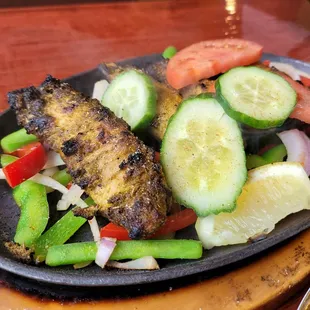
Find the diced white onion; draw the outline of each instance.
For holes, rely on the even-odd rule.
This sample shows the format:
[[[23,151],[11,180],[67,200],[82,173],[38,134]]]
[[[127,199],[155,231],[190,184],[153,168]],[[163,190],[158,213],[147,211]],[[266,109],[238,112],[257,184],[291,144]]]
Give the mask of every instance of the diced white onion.
[[[305,133],[296,129],[285,131],[278,133],[279,138],[281,139],[287,150],[287,161],[292,162],[299,162],[304,168],[307,174],[310,175],[310,141]]]
[[[0,169],[0,179],[6,179],[5,175],[2,169]]]
[[[109,83],[105,80],[101,80],[97,82],[94,85],[93,93],[92,98],[99,100],[101,102],[103,95],[108,87],[109,85]]]
[[[42,175],[43,174],[37,174],[31,178],[29,179],[35,182],[52,188],[64,194],[68,192],[68,189],[60,183],[50,177]]]
[[[48,155],[47,161],[43,169],[46,169],[58,166],[65,165],[64,161],[61,158],[59,154],[53,151],[49,151],[47,157]]]
[[[39,184],[41,184],[47,186],[56,190],[64,194],[68,193],[69,190],[64,186],[60,183],[50,177],[42,175],[43,174],[37,174],[31,178],[29,179]],[[81,199],[79,199],[76,204],[78,206],[82,208],[86,208],[89,206]]]
[[[307,73],[303,71],[297,69],[293,66],[289,64],[285,63],[277,62],[270,62],[269,67],[274,67],[279,70],[285,73],[290,76],[293,80],[300,80],[300,76],[310,78],[310,75]]]
[[[99,242],[100,240],[100,232],[99,228],[98,223],[95,216],[90,220],[88,220],[88,222],[90,226],[93,237],[95,242]]]
[[[73,267],[75,269],[80,269],[84,268],[88,266],[93,262],[91,261],[87,261],[89,262],[85,262],[74,264]]]
[[[51,177],[57,172],[60,170],[56,167],[52,167],[52,168],[45,169],[42,173],[42,175],[43,175]]]
[[[156,260],[151,256],[146,256],[141,258],[122,263],[115,261],[109,261],[106,265],[106,266],[114,268],[130,270],[150,270],[159,269],[159,266]]]
[[[70,206],[70,205],[74,205],[77,203],[84,191],[78,186],[79,185],[73,184],[70,188],[68,192],[63,195],[61,199],[58,203],[57,206],[57,210],[59,211],[63,211],[67,210]]]
[[[116,245],[116,239],[112,238],[102,238],[99,243],[98,250],[96,256],[95,263],[102,268],[104,268],[110,257]]]

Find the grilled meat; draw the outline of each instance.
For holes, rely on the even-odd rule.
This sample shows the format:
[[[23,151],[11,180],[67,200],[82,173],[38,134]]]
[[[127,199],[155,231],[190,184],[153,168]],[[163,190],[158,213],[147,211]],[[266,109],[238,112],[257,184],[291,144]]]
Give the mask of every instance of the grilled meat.
[[[150,75],[153,81],[157,94],[157,108],[156,115],[151,124],[149,129],[150,133],[154,138],[158,140],[162,140],[170,118],[176,111],[179,104],[181,103],[182,99],[178,92],[166,84],[160,82],[154,78],[159,78],[159,74],[157,75]],[[105,64],[101,64],[104,72],[110,81],[112,80],[119,74],[125,70],[133,69],[138,70],[137,68],[127,67],[120,67],[113,63],[109,63]],[[145,72],[149,74],[152,72],[150,69]]]
[[[66,164],[74,182],[84,189],[94,200],[98,206],[98,212],[109,219],[110,221],[127,229],[131,238],[144,238],[152,234],[165,222],[167,210],[171,203],[171,195],[165,184],[160,164],[154,163],[154,151],[147,147],[130,132],[127,124],[122,120],[118,118],[108,109],[104,107],[95,99],[91,99],[74,90],[69,84],[63,83],[49,75],[39,88],[31,87],[14,91],[8,94],[9,103],[16,113],[18,124],[26,128],[27,132],[34,134],[52,149],[60,154]],[[90,216],[89,212],[85,212]]]

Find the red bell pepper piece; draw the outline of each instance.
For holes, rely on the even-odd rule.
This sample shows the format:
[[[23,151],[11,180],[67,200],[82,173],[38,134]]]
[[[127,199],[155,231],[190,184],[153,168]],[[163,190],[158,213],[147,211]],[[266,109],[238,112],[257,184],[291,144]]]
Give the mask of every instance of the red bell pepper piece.
[[[153,237],[164,235],[182,229],[195,223],[197,219],[197,215],[195,213],[192,209],[186,209],[167,217],[166,223],[155,233]],[[128,233],[124,228],[116,225],[112,223],[110,223],[102,228],[101,229],[100,234],[101,238],[106,237],[116,238],[118,240],[130,240]]]
[[[41,143],[37,142],[30,145],[27,145],[25,150],[20,153],[25,155],[2,169],[6,177],[7,182],[11,187],[15,187],[24,181],[30,178],[42,170],[47,160],[47,156],[44,148]]]
[[[34,142],[17,149],[13,152],[9,154],[15,156],[16,156],[21,158],[29,153],[38,146],[39,142]]]

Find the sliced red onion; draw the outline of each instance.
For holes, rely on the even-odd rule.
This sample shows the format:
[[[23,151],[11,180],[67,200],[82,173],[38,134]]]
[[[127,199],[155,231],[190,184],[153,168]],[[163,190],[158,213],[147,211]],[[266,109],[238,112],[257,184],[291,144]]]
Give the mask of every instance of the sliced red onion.
[[[109,85],[109,83],[105,80],[100,80],[94,84],[93,95],[92,93],[92,98],[99,100],[101,102],[103,96],[105,92]]]
[[[88,266],[93,262],[91,261],[87,261],[89,262],[85,262],[74,264],[73,267],[75,269],[80,269],[84,268]]]
[[[292,78],[294,80],[300,80],[300,76],[304,76],[305,77],[310,78],[310,75],[303,71],[297,69],[293,66],[289,64],[285,63],[277,62],[270,62],[269,67],[274,67],[280,71],[284,72],[286,74]]]
[[[99,228],[98,223],[95,216],[90,220],[88,220],[88,222],[90,226],[93,237],[95,242],[99,242],[100,240],[100,232]]]
[[[76,205],[84,191],[78,185],[74,184],[73,184],[68,191],[68,192],[63,195],[61,200],[58,202],[57,206],[57,210],[59,211],[63,211],[67,210],[70,206],[71,205]]]
[[[122,263],[115,261],[109,261],[106,265],[106,266],[114,268],[130,270],[150,270],[159,269],[159,266],[156,260],[151,256],[146,256],[141,258]]]
[[[45,169],[42,173],[42,175],[48,176],[51,177],[58,171],[60,170],[56,167],[52,167],[52,168]]]
[[[104,268],[110,257],[116,245],[116,239],[112,238],[102,238],[99,243],[98,250],[96,256],[95,263],[102,268]]]
[[[2,169],[0,169],[0,179],[6,179],[5,175]]]
[[[42,175],[43,174],[37,174],[31,178],[29,179],[39,184],[41,184],[47,186],[56,190],[62,193],[62,194],[66,194],[70,191],[67,188],[60,183],[50,177]],[[82,208],[86,208],[89,206],[81,199],[79,199],[76,203],[76,205]],[[61,203],[62,207],[64,206],[64,203]]]
[[[43,169],[46,169],[63,165],[65,165],[64,161],[61,158],[59,154],[53,151],[49,151],[47,161]]]
[[[279,138],[281,139],[287,150],[287,161],[292,162],[299,162],[304,168],[308,175],[310,175],[310,150],[309,143],[310,145],[309,139],[304,132],[300,131],[297,129],[291,129],[293,130],[284,131],[278,134]]]

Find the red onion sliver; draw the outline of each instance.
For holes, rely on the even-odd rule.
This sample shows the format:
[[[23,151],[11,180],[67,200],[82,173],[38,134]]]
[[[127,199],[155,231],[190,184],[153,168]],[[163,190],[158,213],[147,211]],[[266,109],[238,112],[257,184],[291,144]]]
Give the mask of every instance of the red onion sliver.
[[[104,268],[110,257],[116,245],[116,239],[110,238],[102,238],[100,241],[98,249],[96,256],[95,263],[102,268]]]
[[[281,139],[287,150],[287,161],[292,162],[299,162],[304,168],[308,175],[310,174],[310,159],[309,142],[309,138],[305,134],[305,133],[296,129],[285,131],[278,133],[279,138]]]

